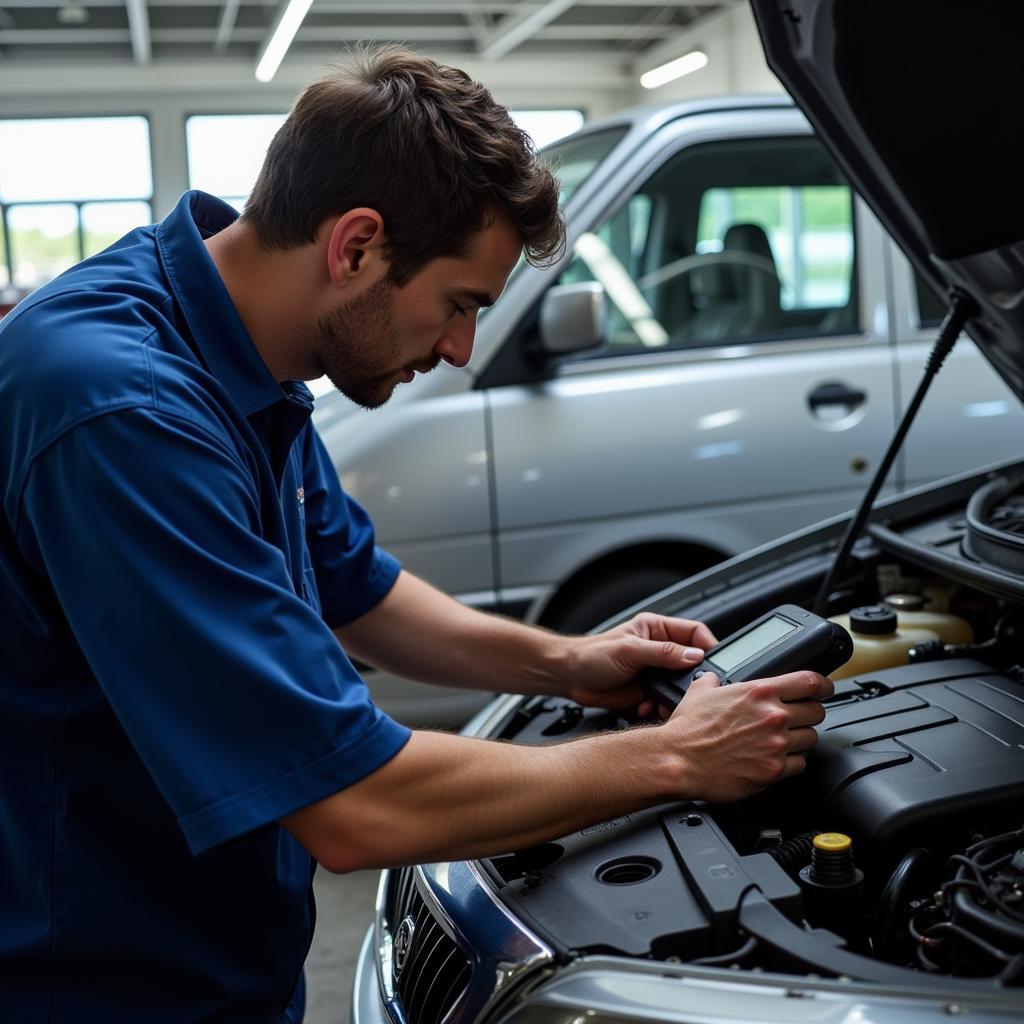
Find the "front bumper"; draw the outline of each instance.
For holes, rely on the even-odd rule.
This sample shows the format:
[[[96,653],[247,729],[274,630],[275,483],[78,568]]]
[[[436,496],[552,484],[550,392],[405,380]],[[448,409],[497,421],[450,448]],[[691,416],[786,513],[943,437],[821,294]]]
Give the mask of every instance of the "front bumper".
[[[378,983],[374,951],[374,928],[371,924],[365,936],[357,959],[351,995],[349,1020],[351,1024],[391,1024],[382,1002]]]

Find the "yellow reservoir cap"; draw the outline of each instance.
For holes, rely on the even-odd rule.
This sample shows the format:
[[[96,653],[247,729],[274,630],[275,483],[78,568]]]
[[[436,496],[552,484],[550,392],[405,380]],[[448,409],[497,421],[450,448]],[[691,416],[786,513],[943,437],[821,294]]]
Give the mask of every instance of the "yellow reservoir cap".
[[[842,852],[852,849],[852,841],[850,837],[844,834],[835,832],[825,832],[814,837],[813,841],[813,845],[815,849],[826,852]]]

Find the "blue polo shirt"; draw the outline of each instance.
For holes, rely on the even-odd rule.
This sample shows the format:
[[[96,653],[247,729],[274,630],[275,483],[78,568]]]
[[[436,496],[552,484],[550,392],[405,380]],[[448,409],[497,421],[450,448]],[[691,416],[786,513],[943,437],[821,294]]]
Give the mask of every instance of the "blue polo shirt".
[[[160,225],[142,228],[33,293],[0,323],[0,1020],[14,1022],[294,1021],[302,1016],[301,970],[314,923],[311,857],[275,821],[369,775],[403,747],[409,732],[380,713],[329,628],[353,621],[378,603],[396,580],[399,565],[376,547],[369,518],[344,492],[310,420],[312,397],[301,382],[276,383],[259,357],[202,242],[236,216],[225,203],[192,191]]]

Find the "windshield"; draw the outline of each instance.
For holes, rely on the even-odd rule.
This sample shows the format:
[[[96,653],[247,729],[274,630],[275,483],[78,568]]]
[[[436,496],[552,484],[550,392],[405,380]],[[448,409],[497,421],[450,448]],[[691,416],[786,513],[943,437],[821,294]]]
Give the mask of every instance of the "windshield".
[[[623,125],[554,144],[541,151],[539,156],[552,170],[559,182],[559,205],[563,207],[599,165],[610,153],[626,132],[627,126]]]

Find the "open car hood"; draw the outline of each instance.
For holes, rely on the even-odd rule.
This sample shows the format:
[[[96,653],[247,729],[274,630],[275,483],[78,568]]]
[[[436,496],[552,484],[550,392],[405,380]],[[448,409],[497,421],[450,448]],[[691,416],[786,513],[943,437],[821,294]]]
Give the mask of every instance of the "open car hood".
[[[895,0],[751,0],[767,60],[869,205],[940,295],[957,285],[974,299],[980,310],[966,329],[1019,398],[1024,398],[1024,189],[1018,150],[1024,82],[1020,47],[1024,34],[1024,5],[1015,0],[974,0],[967,4],[943,2],[925,4]]]

